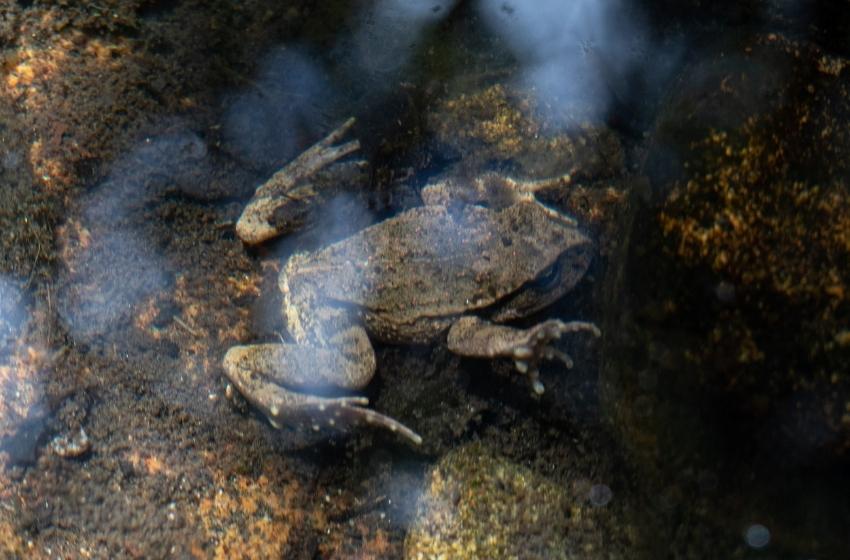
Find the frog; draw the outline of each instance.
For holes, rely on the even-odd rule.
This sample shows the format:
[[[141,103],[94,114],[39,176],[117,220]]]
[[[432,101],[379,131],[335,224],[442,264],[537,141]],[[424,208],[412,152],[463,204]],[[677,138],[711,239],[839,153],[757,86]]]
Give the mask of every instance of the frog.
[[[222,365],[231,392],[233,387],[277,427],[306,421],[315,431],[370,425],[396,433],[416,445],[423,443],[420,435],[400,421],[370,408],[368,398],[355,393],[367,387],[377,368],[373,341],[402,345],[422,345],[444,340],[450,353],[469,358],[512,360],[516,371],[529,379],[533,395],[544,393],[539,366],[543,360],[558,360],[571,369],[572,358],[554,345],[564,334],[584,332],[600,337],[600,329],[591,321],[548,319],[523,329],[509,324],[532,315],[565,296],[585,275],[593,256],[593,242],[573,218],[537,199],[537,192],[568,186],[570,174],[549,179],[521,180],[491,171],[473,177],[442,175],[421,188],[422,204],[401,211],[345,238],[311,251],[294,252],[281,267],[277,281],[282,303],[280,311],[291,339],[233,346],[224,355]],[[342,141],[354,121],[349,119],[259,186],[236,223],[235,232],[246,245],[259,245],[287,232],[304,209],[323,198],[311,179],[317,172],[360,149],[358,140]]]

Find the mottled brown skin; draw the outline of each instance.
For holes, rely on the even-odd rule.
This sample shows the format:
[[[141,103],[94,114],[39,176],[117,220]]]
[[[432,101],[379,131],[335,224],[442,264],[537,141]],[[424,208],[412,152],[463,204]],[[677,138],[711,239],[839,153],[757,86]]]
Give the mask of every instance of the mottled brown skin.
[[[569,177],[537,182],[520,182],[489,173],[469,182],[440,181],[423,188],[424,206],[410,209],[316,252],[295,254],[284,265],[279,281],[287,327],[295,342],[231,347],[223,360],[225,374],[244,396],[266,414],[274,426],[293,418],[311,418],[315,429],[364,422],[383,426],[419,444],[421,438],[401,423],[364,407],[368,401],[361,397],[326,398],[313,395],[308,391],[331,387],[359,390],[369,382],[375,371],[375,357],[369,336],[388,343],[429,343],[447,336],[449,350],[461,355],[486,358],[505,357],[515,360],[517,370],[529,376],[537,393],[544,391],[536,370],[540,359],[559,358],[571,367],[570,358],[549,345],[564,333],[584,330],[600,335],[593,323],[549,320],[524,330],[497,324],[529,315],[563,296],[581,279],[590,263],[592,244],[572,219],[537,202],[534,191],[563,185]],[[269,216],[253,213],[253,201],[243,214],[236,232],[253,242],[269,232]],[[303,170],[318,156],[317,169],[333,159],[314,147],[288,167]],[[339,151],[330,144],[341,136],[339,129],[317,145]]]

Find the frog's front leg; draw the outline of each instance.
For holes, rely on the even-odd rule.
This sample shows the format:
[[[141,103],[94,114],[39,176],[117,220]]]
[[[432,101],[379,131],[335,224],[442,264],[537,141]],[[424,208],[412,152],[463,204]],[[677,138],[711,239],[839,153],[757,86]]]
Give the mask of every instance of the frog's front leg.
[[[257,244],[296,228],[310,209],[334,194],[333,188],[328,192],[321,192],[309,181],[318,171],[359,149],[359,142],[355,140],[336,145],[355,122],[352,118],[301,154],[276,173],[258,188],[239,218],[235,227],[237,235],[247,244]],[[354,162],[354,167],[362,166],[363,161]]]
[[[245,398],[264,413],[276,428],[289,422],[308,420],[316,431],[325,428],[338,429],[353,425],[364,424],[379,426],[400,434],[416,444],[422,443],[421,437],[398,421],[367,408],[368,399],[360,396],[322,397],[300,391],[320,390],[334,387],[344,389],[360,389],[368,383],[375,371],[375,358],[371,346],[353,353],[346,353],[336,348],[280,343],[269,343],[231,347],[223,358],[223,368],[227,377]]]
[[[533,391],[537,394],[542,394],[545,388],[539,379],[538,364],[540,360],[558,358],[570,369],[573,364],[571,358],[550,344],[566,333],[586,331],[601,337],[601,331],[592,323],[581,321],[564,322],[559,320],[548,320],[526,329],[521,329],[492,323],[473,316],[464,316],[457,320],[450,329],[448,335],[448,348],[456,354],[472,357],[491,358],[501,357],[513,359],[517,370],[531,379]]]

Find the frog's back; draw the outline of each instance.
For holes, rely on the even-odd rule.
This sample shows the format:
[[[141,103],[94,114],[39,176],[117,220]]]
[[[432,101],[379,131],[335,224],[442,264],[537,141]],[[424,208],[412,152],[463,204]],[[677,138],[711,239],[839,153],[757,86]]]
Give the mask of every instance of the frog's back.
[[[501,213],[472,205],[453,213],[441,206],[426,206],[412,209],[370,227],[347,239],[323,249],[315,256],[321,264],[324,278],[322,292],[327,298],[360,306],[371,314],[390,318],[396,323],[448,318],[486,307],[512,293],[553,263],[568,244],[576,241],[561,227],[550,227],[529,208],[513,207]]]

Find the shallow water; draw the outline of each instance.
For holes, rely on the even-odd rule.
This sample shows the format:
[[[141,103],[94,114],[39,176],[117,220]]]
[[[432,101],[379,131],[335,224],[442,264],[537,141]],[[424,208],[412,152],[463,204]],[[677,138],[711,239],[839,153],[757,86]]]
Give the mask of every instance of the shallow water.
[[[533,3],[375,0],[370,2],[100,2],[68,6],[21,2],[0,6],[0,230],[0,557],[391,558],[840,558],[847,555],[847,450],[850,445],[850,300],[850,158],[850,8],[831,4],[547,0]],[[316,409],[276,429],[225,378],[221,358],[234,345],[293,344],[298,336],[277,281],[290,256],[346,241],[371,224],[379,241],[368,255],[338,252],[317,284],[333,296],[331,317],[366,321],[378,369],[362,391],[309,387],[313,396],[366,395],[371,409],[400,421],[423,437],[420,445],[374,426],[329,421]],[[534,194],[548,209],[570,217],[594,245],[588,269],[572,257],[529,274],[526,256],[547,243],[524,222],[496,232],[507,250],[457,256],[478,234],[419,221],[380,238],[437,183],[467,186],[482,178],[563,179]],[[603,335],[567,334],[555,343],[575,365],[544,359],[540,365],[541,396],[513,360],[459,357],[440,336],[399,344],[367,311],[387,306],[394,329],[412,338],[401,317],[413,311],[451,324],[461,314],[495,317],[511,291],[543,295],[574,269],[576,285],[551,305],[511,324],[524,329],[550,319],[593,321]],[[258,185],[353,115],[357,121],[339,142],[360,141],[359,150],[307,177],[321,202],[278,211],[294,230],[252,247],[240,240],[234,226]],[[446,215],[469,228],[469,203],[496,213],[511,200],[466,191]],[[307,348],[296,373],[317,386],[320,355]],[[392,260],[374,278],[351,263]],[[414,287],[383,297],[386,281]]]

